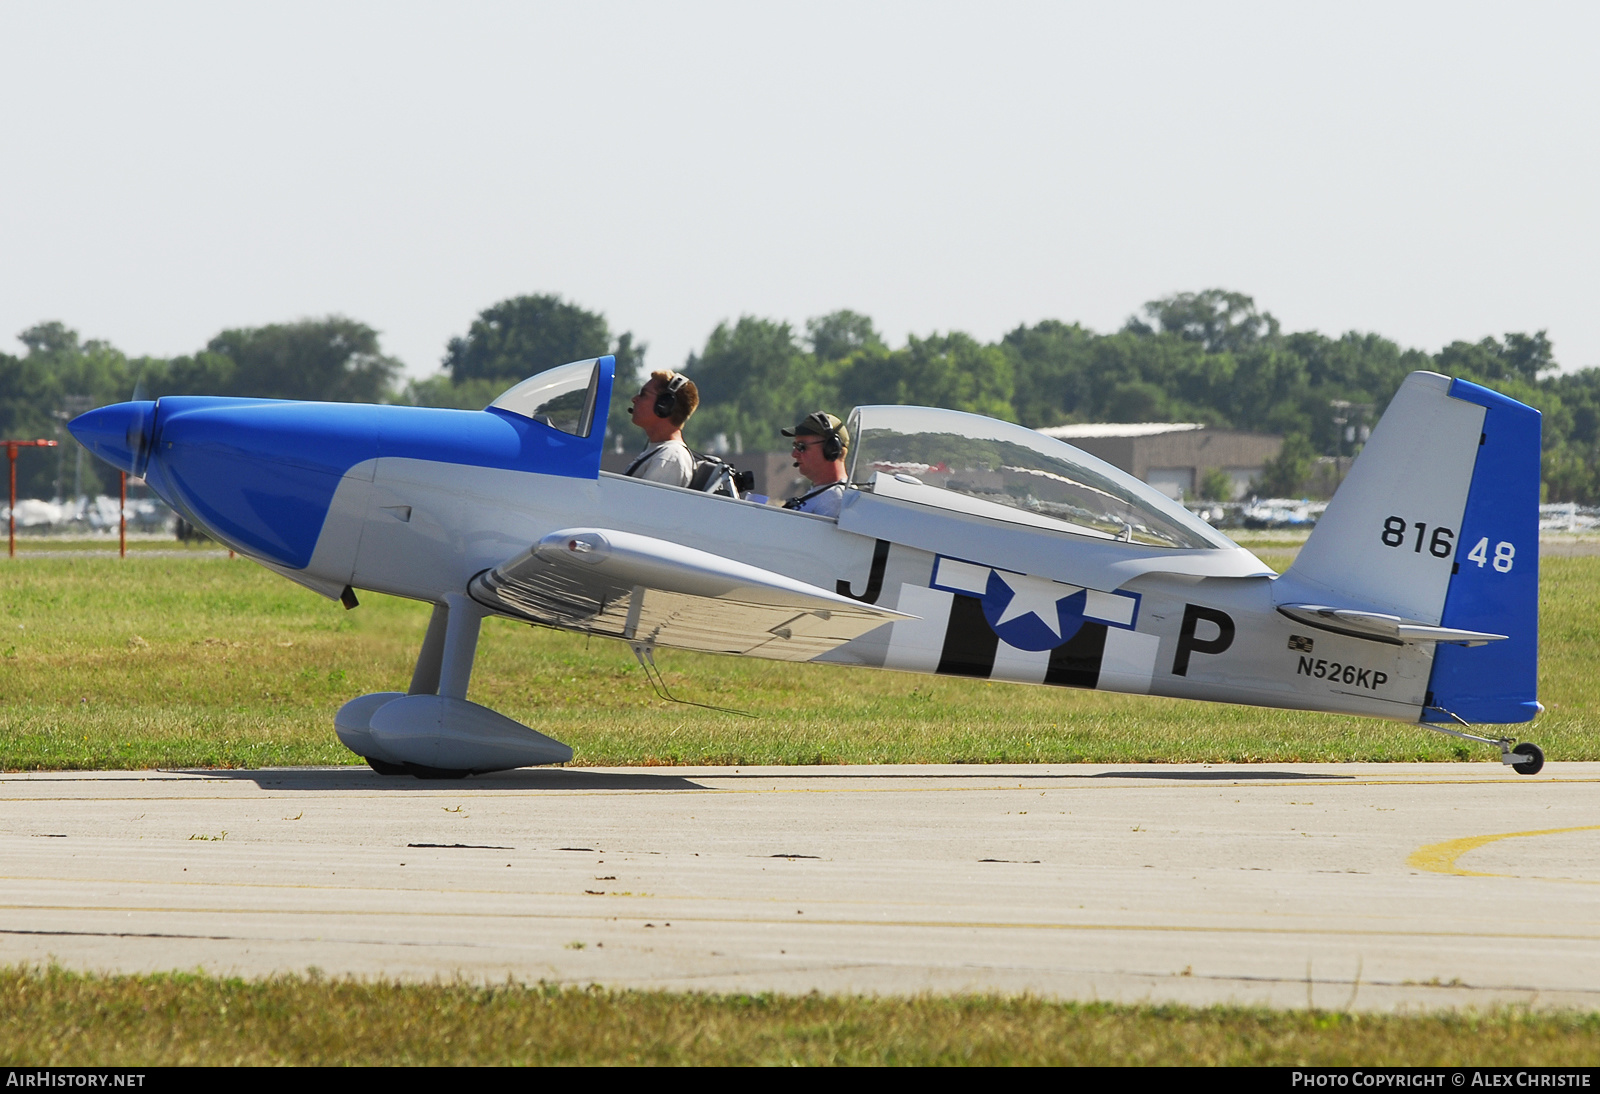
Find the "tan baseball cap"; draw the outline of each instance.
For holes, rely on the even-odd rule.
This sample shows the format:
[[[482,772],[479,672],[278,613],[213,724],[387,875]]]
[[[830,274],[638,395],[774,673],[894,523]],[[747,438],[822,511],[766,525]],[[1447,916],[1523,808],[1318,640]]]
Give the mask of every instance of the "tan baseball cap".
[[[825,437],[831,434],[837,436],[842,450],[848,450],[850,443],[848,431],[840,419],[830,414],[819,411],[806,416],[791,429],[781,430],[781,434],[788,437],[805,436]]]

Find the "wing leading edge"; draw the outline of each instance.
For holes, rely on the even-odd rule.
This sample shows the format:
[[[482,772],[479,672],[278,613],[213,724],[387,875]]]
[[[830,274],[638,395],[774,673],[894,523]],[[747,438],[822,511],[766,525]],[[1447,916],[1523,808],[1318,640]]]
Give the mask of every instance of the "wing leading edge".
[[[475,600],[488,607],[541,624],[622,639],[638,645],[660,645],[709,652],[743,654],[778,660],[805,661],[830,651],[875,628],[910,616],[847,598],[783,575],[665,540],[610,529],[576,528],[551,533],[521,555],[474,578],[469,589]]]

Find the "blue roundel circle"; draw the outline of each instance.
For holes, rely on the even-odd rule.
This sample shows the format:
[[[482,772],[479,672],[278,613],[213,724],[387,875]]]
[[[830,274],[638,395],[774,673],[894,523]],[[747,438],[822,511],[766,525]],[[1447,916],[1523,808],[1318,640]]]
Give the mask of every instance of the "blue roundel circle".
[[[991,570],[981,604],[986,621],[1002,641],[1017,649],[1039,651],[1054,649],[1073,638],[1085,623],[1086,590],[1079,589],[1054,601],[1054,629],[1038,613],[1050,609],[1037,603],[1032,610],[1006,618],[1008,609],[1017,594],[998,571]]]

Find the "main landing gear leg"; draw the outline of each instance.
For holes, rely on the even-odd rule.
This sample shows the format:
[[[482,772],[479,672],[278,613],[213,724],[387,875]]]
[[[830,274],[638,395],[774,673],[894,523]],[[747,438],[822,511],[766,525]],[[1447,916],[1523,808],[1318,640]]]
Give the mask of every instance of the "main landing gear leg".
[[[445,728],[445,712],[426,709],[439,706],[439,697],[465,702],[483,617],[477,605],[459,594],[448,594],[441,602],[435,603],[406,698],[415,700],[403,711],[398,708],[382,721],[388,724],[373,735],[378,748],[399,756],[409,753],[403,742],[390,742],[386,750],[382,738],[396,735],[414,736],[416,728],[433,728],[431,714],[437,713],[438,729]],[[381,774],[410,774],[423,779],[450,779],[467,777],[471,769],[437,766],[408,759],[398,766],[368,757],[368,763]]]
[[[1535,775],[1543,768],[1544,756],[1539,746],[1530,742],[1515,743],[1515,738],[1482,736],[1438,724],[1421,722],[1426,728],[1461,739],[1499,746],[1502,762],[1520,775]],[[1467,722],[1451,712],[1437,707],[1430,707],[1429,710],[1435,710],[1450,717],[1463,726],[1470,726]]]
[[[440,696],[457,700],[465,700],[473,667],[483,613],[477,604],[461,594],[449,594],[446,598],[448,618],[443,637],[437,679],[437,692]],[[428,654],[428,642],[425,638],[423,656]],[[430,620],[430,638],[434,628]],[[422,660],[420,656],[418,668],[422,669]]]
[[[434,604],[429,624],[414,670],[413,675],[407,694],[434,694],[438,692],[447,629],[451,613],[448,604],[443,602]]]
[[[519,767],[566,762],[573,756],[570,747],[466,699],[485,609],[465,595],[451,593],[435,604],[407,694],[388,692],[362,696],[347,703],[336,716],[336,729],[342,742],[382,775],[410,774],[420,778],[451,778]]]

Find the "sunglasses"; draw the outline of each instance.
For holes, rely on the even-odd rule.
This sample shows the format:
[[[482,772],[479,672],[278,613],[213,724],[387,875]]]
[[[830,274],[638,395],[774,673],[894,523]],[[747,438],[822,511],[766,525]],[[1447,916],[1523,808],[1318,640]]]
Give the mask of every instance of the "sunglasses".
[[[792,446],[792,452],[798,454],[810,447],[818,446],[822,444],[821,440],[810,442],[796,440]]]

